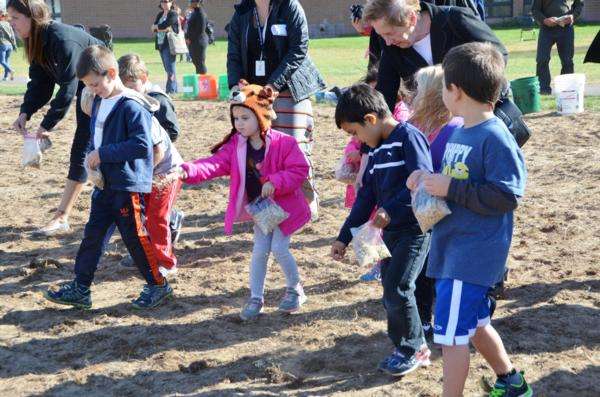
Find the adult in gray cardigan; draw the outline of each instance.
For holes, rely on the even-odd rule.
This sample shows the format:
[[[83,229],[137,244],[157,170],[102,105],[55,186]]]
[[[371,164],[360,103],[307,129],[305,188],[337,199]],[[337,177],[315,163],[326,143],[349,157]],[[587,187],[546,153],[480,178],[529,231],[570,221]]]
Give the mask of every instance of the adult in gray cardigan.
[[[29,64],[29,80],[18,117],[13,126],[20,134],[33,133],[45,144],[43,150],[49,147],[49,137],[52,130],[65,116],[76,96],[76,128],[71,148],[69,169],[61,201],[51,221],[38,232],[48,235],[69,230],[68,217],[77,198],[82,190],[87,177],[84,162],[90,139],[90,119],[81,109],[81,93],[85,85],[76,78],[75,67],[80,55],[86,47],[97,44],[102,45],[100,41],[78,28],[51,20],[49,8],[43,0],[8,0],[7,11],[14,31],[23,40],[25,56]],[[26,125],[32,116],[49,102],[50,105],[37,130],[30,130]],[[57,84],[59,89],[54,96],[54,89]]]
[[[273,128],[295,137],[310,163],[312,149],[314,125],[312,107],[309,97],[318,90],[325,88],[325,82],[307,53],[309,40],[307,20],[301,4],[296,0],[242,0],[240,4],[235,6],[235,12],[229,24],[228,39],[227,69],[229,86],[235,91],[240,80],[245,80],[252,84],[267,86],[280,93],[273,106],[278,118],[273,123]],[[310,177],[304,185],[304,193],[310,204],[313,220],[318,217],[318,199],[311,165]]]

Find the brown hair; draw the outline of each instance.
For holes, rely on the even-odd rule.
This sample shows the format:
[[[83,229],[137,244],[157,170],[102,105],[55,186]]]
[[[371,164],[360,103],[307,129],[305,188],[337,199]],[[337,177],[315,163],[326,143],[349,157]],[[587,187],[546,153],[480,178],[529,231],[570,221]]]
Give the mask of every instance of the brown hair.
[[[51,14],[49,8],[43,0],[8,0],[6,8],[11,8],[17,12],[31,19],[31,31],[28,39],[23,39],[25,52],[27,59],[30,64],[34,62],[43,66],[45,62],[42,33],[47,27],[51,20]]]
[[[408,16],[411,11],[418,14],[421,9],[419,0],[369,0],[366,5],[363,14],[363,20],[367,22],[372,22],[384,18],[385,23],[391,26],[406,26],[408,22]]]
[[[442,94],[444,79],[443,69],[438,65],[420,69],[415,76],[416,92],[412,102],[413,113],[409,121],[417,126],[427,137],[441,127],[449,122],[452,116],[443,103]]]
[[[127,81],[131,82],[140,79],[143,74],[148,75],[149,73],[145,63],[141,59],[139,55],[134,53],[130,53],[122,56],[118,59],[119,75],[122,81]]]
[[[94,73],[105,77],[111,67],[118,71],[118,66],[114,54],[106,47],[98,45],[93,45],[86,48],[81,54],[76,66],[76,74],[78,79],[82,79],[91,73]]]
[[[499,97],[502,87],[505,83],[504,70],[505,66],[503,57],[498,50],[489,43],[474,43],[465,44],[452,48],[446,55],[443,62],[444,79],[447,89],[452,84],[461,89],[471,98],[478,102],[482,103],[495,104]]]

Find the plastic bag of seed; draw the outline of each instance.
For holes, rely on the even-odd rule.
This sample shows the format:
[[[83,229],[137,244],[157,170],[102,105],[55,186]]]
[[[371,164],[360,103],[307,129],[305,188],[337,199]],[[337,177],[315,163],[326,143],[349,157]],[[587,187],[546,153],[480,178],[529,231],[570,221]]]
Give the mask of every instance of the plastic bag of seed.
[[[259,197],[245,206],[246,211],[251,215],[255,223],[265,235],[271,233],[278,225],[289,217],[289,214],[284,211],[275,201],[270,198],[263,198]]]
[[[360,164],[358,163],[352,163],[348,162],[346,154],[343,155],[336,166],[335,171],[335,179],[345,184],[350,185],[355,183],[357,175],[359,170]]]
[[[370,221],[359,227],[350,229],[353,236],[351,244],[357,259],[360,265],[365,266],[373,265],[381,260],[391,257],[391,253],[389,251],[382,238],[382,232],[380,228],[376,228]]]
[[[42,152],[40,148],[40,142],[36,135],[24,135],[24,142],[22,152],[22,166],[24,167],[31,166],[39,169],[41,163],[42,157]]]
[[[99,168],[95,169],[91,169],[88,164],[88,155],[86,155],[84,162],[86,170],[87,171],[89,180],[97,187],[101,190],[103,190],[105,185],[104,179],[102,173]]]
[[[412,208],[416,218],[423,233],[425,233],[431,229],[435,224],[451,213],[451,211],[444,199],[430,195],[426,190],[421,182],[416,191],[412,192]]]

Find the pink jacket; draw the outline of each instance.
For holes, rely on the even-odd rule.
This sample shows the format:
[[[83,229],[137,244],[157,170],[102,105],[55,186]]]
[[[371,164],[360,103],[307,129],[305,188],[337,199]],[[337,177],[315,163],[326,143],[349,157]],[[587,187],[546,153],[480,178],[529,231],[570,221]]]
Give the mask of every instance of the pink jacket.
[[[265,157],[260,166],[261,177],[274,185],[275,191],[273,199],[290,216],[278,226],[285,236],[291,235],[309,221],[311,216],[309,207],[301,189],[302,184],[308,178],[309,166],[294,137],[292,137],[272,129],[267,132],[266,141]],[[219,151],[210,157],[184,163],[182,167],[186,172],[188,177],[184,182],[190,184],[197,184],[207,180],[223,176],[230,176],[230,183],[229,200],[225,217],[225,234],[232,234],[233,224],[237,222],[247,221],[251,219],[243,207],[247,204],[245,189],[247,139],[238,133],[233,136]]]
[[[345,207],[351,209],[356,199],[356,193],[354,185],[347,185],[346,189],[345,202]],[[359,152],[360,154],[361,145],[360,141],[356,137],[352,137],[348,143],[344,150],[344,155],[352,152]],[[360,164],[360,160],[358,163]]]

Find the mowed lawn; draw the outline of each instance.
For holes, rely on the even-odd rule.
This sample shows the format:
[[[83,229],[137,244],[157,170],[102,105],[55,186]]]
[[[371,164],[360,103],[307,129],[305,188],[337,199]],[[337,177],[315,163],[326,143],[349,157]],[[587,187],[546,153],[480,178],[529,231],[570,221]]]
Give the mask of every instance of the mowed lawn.
[[[330,39],[315,39],[310,42],[310,55],[314,60],[329,86],[345,86],[357,81],[363,76],[367,63],[365,53],[368,43],[368,37],[343,37]],[[509,59],[506,76],[510,79],[535,75],[535,61],[537,40],[520,41],[521,31],[517,28],[497,28],[496,32],[509,51]],[[600,64],[583,64],[583,59],[589,45],[600,28],[600,24],[576,26],[576,50],[574,62],[576,73],[586,73],[587,82],[600,85]],[[165,80],[165,74],[158,54],[151,40],[116,40],[115,51],[117,56],[132,52],[140,54],[149,67],[152,79],[161,82]],[[207,64],[209,73],[218,75],[226,73],[226,63],[227,41],[220,40],[214,45],[209,47],[207,54]],[[13,55],[11,60],[16,69],[18,76],[27,77],[27,67],[21,50]],[[25,85],[9,85],[0,83],[0,94],[23,94]],[[177,64],[177,71],[179,82],[183,75],[193,73],[193,65],[184,61]],[[554,47],[551,64],[551,71],[554,76],[560,72],[560,60]],[[593,98],[590,103],[592,107],[600,110],[600,100]],[[544,105],[552,106],[552,98],[544,98]],[[530,32],[526,32],[527,38],[531,37]]]

